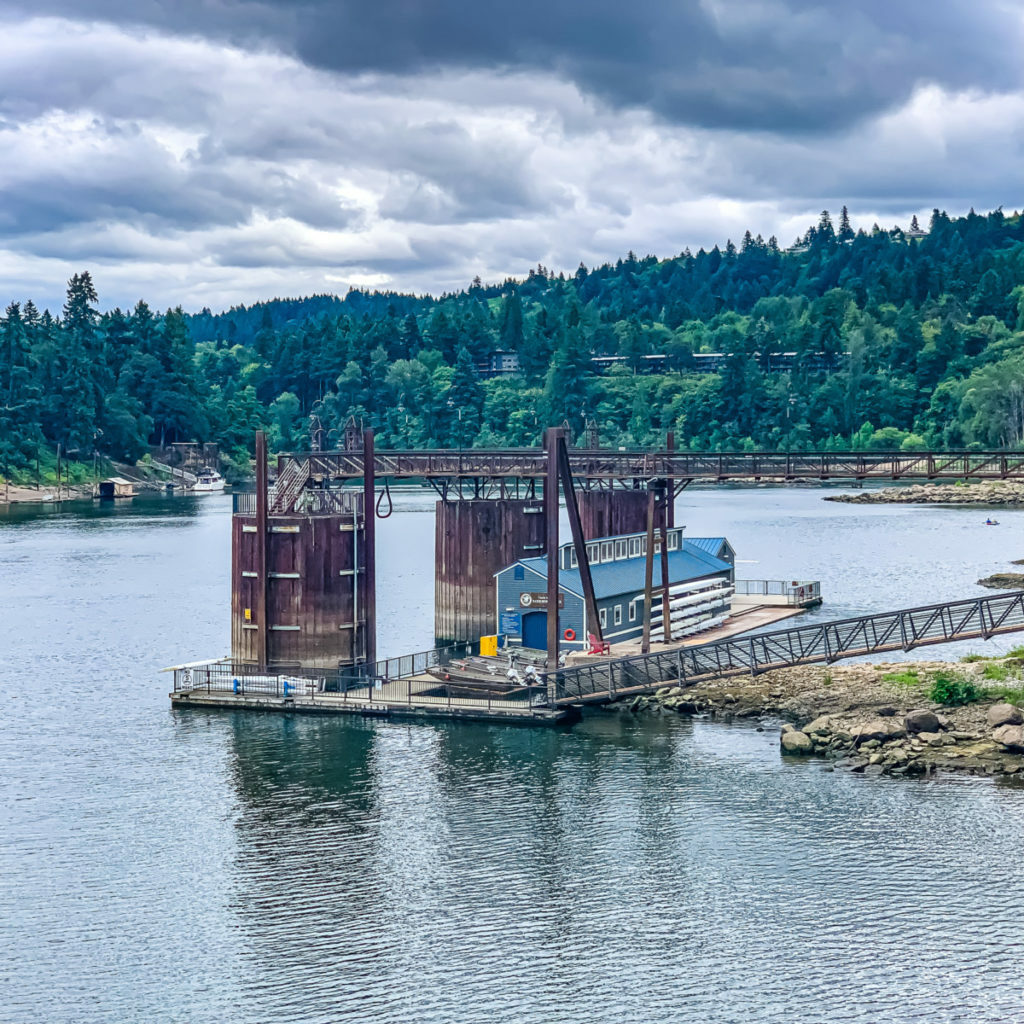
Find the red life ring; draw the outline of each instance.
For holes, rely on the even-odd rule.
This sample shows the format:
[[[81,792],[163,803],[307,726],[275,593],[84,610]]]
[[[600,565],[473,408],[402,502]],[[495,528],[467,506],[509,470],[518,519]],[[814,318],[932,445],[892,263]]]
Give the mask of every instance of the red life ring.
[[[563,636],[566,641],[571,641],[575,640],[576,636],[575,632],[572,628],[567,628],[564,632]]]

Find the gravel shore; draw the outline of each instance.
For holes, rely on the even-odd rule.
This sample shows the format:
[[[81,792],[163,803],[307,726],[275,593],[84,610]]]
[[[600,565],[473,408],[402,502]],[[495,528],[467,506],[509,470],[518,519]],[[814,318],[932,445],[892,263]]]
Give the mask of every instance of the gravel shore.
[[[1024,505],[1024,482],[1010,481],[979,481],[970,483],[930,483],[908,486],[894,486],[858,492],[824,496],[824,500],[829,501],[856,504],[930,504],[953,505],[1000,506]]]
[[[1023,698],[1020,657],[964,663],[916,662],[794,667],[754,676],[714,680],[685,688],[667,686],[651,697],[623,701],[610,706],[614,710],[650,714],[683,714],[721,719],[763,719],[763,728],[779,729],[782,754],[825,758],[838,769],[875,774],[928,774],[946,772],[988,775],[1012,775],[1024,772],[1024,717],[1016,701]],[[937,676],[975,686],[978,697],[960,707],[937,703],[929,698]]]

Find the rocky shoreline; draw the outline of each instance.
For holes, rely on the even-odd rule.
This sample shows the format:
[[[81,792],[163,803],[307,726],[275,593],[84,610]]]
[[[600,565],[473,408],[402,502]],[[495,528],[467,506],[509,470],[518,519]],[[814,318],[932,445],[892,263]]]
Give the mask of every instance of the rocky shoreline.
[[[829,501],[856,504],[931,504],[954,505],[999,506],[1024,505],[1024,482],[1010,481],[977,481],[969,483],[930,483],[907,486],[889,486],[867,491],[824,496],[824,500]]]
[[[686,688],[664,686],[655,696],[620,701],[609,708],[634,713],[700,716],[721,720],[764,719],[761,728],[778,728],[782,755],[825,758],[834,769],[877,775],[927,775],[941,772],[995,776],[1024,774],[1024,714],[1017,704],[1024,701],[1020,672],[1023,661],[1019,656],[952,664],[939,662],[860,664],[848,666],[808,666],[774,671],[758,676],[714,680]],[[946,706],[930,699],[938,680],[951,680],[974,698],[960,706]]]

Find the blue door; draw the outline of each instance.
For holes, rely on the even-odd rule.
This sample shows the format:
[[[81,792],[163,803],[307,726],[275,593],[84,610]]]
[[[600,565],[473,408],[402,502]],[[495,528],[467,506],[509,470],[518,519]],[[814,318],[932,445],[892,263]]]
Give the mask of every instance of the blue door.
[[[525,647],[543,650],[547,649],[547,612],[535,611],[524,614],[522,618],[522,642]]]

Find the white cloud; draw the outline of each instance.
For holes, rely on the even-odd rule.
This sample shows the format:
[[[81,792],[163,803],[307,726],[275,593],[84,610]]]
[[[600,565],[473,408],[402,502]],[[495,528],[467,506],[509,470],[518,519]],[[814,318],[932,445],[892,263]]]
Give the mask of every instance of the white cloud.
[[[339,74],[310,68],[291,58],[185,38],[51,19],[11,23],[0,41],[0,272],[6,300],[28,298],[57,307],[66,278],[79,269],[92,270],[104,304],[129,304],[142,296],[158,307],[180,303],[191,309],[358,286],[436,292],[465,286],[478,273],[487,281],[522,274],[539,262],[559,271],[614,260],[628,250],[663,255],[740,238],[745,229],[789,243],[824,208],[849,204],[856,224],[904,222],[938,204],[953,211],[1015,204],[1024,137],[1024,95],[921,85],[902,106],[829,136],[671,126],[644,110],[612,111],[561,78],[537,72],[438,71],[413,77]]]

